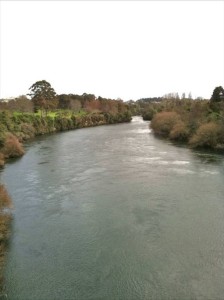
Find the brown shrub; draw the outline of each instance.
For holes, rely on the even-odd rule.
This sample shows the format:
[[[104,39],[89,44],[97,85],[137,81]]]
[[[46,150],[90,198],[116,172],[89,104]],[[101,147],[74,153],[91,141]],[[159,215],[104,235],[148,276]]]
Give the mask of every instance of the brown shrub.
[[[182,122],[184,121],[179,120],[173,127],[169,135],[170,138],[174,140],[181,140],[183,141],[188,139],[189,135],[189,129],[187,127],[186,123]]]
[[[12,204],[11,199],[7,192],[5,188],[1,183],[0,186],[0,211],[5,208],[10,208]]]
[[[8,238],[9,232],[9,225],[12,218],[10,214],[6,214],[0,213],[0,246],[2,246],[2,242]],[[0,250],[0,257],[1,255],[1,248]]]
[[[7,241],[9,237],[10,233],[10,223],[12,219],[12,218],[10,214],[5,214],[1,212],[0,213],[0,294],[1,294],[3,290],[4,278],[3,276],[4,270],[5,255],[7,250]]]
[[[176,123],[180,122],[180,116],[175,112],[160,112],[162,113],[157,113],[153,118],[151,122],[151,127],[154,131],[157,134],[165,136],[169,136],[169,135],[175,124],[178,124]]]
[[[220,125],[214,122],[209,122],[211,123],[206,123],[201,125],[196,132],[192,137],[189,142],[189,144],[193,147],[207,147],[216,148],[222,141],[222,129]]]
[[[0,151],[0,167],[4,166],[4,162],[5,164],[4,160],[4,156]]]
[[[22,123],[21,126],[21,130],[24,135],[23,136],[24,140],[25,139],[33,138],[35,135],[35,131],[34,127],[30,124],[26,123]]]
[[[3,151],[2,152],[6,158],[20,157],[21,156],[24,154],[24,150],[22,145],[19,141],[17,137],[10,133],[7,133],[6,136],[5,140],[4,145],[1,151]]]
[[[12,219],[11,212],[4,209],[9,208],[12,206],[11,199],[8,194],[4,186],[0,184],[0,293],[2,292],[3,282],[3,271],[5,254],[7,249],[7,241],[9,236],[10,230],[10,223]]]

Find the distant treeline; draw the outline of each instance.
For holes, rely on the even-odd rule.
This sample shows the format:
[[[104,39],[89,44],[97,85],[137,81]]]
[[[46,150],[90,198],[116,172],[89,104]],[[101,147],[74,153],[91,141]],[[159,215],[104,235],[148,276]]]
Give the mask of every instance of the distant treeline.
[[[81,109],[87,112],[103,112],[115,114],[118,113],[122,113],[128,110],[128,104],[121,100],[109,99],[101,97],[96,98],[93,94],[84,94],[83,95],[69,94],[61,94],[55,96],[54,100],[50,101],[51,102],[49,106],[48,110],[56,110],[60,109],[71,110],[78,113]],[[45,109],[46,105],[41,106],[41,101],[44,102],[44,100],[40,100],[39,103],[34,100],[30,100],[25,94],[14,99],[11,99],[7,101],[3,99],[0,102],[0,112],[5,110],[15,112],[15,111],[20,112],[35,112],[42,108]]]

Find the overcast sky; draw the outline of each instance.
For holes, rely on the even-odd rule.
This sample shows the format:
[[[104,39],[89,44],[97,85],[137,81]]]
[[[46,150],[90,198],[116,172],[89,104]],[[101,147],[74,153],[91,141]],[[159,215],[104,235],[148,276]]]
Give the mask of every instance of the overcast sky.
[[[1,9],[0,55],[1,61],[0,98],[19,96],[27,93],[30,86],[37,81],[45,79],[49,82],[58,94],[65,93],[71,93],[78,94],[89,93],[108,98],[121,98],[125,100],[147,97],[160,96],[170,92],[187,93],[191,92],[194,97],[202,96],[209,99],[214,88],[220,85],[224,86],[224,1],[218,1],[46,1],[20,1],[0,1]]]

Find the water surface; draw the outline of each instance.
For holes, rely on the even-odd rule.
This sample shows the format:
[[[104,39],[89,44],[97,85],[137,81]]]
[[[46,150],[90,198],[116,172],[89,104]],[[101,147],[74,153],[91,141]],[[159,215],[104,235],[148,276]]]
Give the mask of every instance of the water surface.
[[[177,147],[168,142],[155,138],[149,129],[148,123],[136,116],[131,123],[82,129],[41,137],[26,145],[26,155],[12,163],[7,164],[1,175],[1,181],[5,184],[14,201],[14,219],[5,275],[7,299],[50,299],[120,299],[124,300],[139,299],[173,300],[192,299],[223,299],[224,287],[224,157],[221,155],[195,151],[182,147]]]

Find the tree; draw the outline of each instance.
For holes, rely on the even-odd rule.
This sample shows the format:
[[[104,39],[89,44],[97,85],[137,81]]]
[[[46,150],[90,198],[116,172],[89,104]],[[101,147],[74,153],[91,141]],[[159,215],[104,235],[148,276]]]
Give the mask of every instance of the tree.
[[[42,116],[42,111],[45,110],[47,116],[48,109],[55,109],[57,106],[58,101],[56,97],[56,93],[52,87],[51,87],[50,83],[45,80],[41,80],[43,81],[38,81],[32,85],[29,89],[32,93],[28,94],[31,98],[34,104],[34,107],[36,111],[39,109],[41,110],[41,114]]]
[[[22,95],[18,97],[15,100],[15,106],[17,111],[22,112],[33,112],[33,102],[26,97],[25,95]]]
[[[216,87],[214,90],[210,100],[215,102],[219,102],[223,100],[224,100],[224,90],[222,86],[218,86],[220,87]]]
[[[70,102],[70,109],[74,110],[75,111],[79,111],[81,108],[81,102],[79,100],[75,99],[71,99]]]

